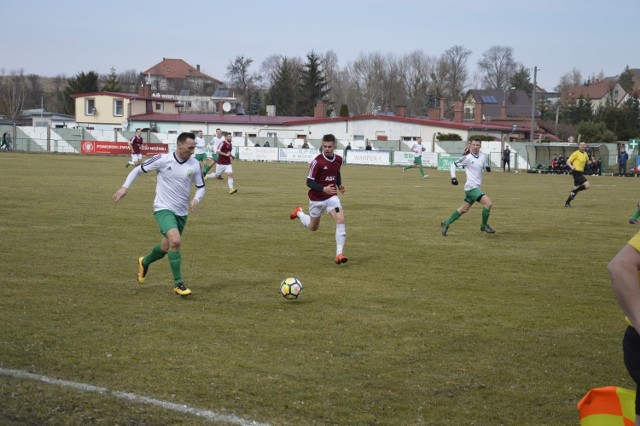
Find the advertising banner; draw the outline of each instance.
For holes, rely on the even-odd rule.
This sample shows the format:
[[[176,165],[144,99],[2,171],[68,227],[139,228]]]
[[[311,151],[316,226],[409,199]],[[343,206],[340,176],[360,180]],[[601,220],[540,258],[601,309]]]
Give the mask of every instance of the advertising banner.
[[[278,160],[282,162],[299,162],[310,163],[319,153],[319,151],[312,149],[305,149],[287,148],[279,149],[279,156]]]
[[[440,170],[450,170],[451,166],[453,163],[461,158],[461,156],[440,156],[438,159],[438,165],[437,169]]]
[[[117,155],[130,155],[131,151],[128,143],[124,142],[94,141],[85,141],[87,140],[81,142],[81,154],[86,155],[98,154],[102,155],[106,154]],[[144,143],[141,149],[142,155],[147,156],[168,153],[168,145],[160,143]]]
[[[400,165],[404,166],[413,164],[415,154],[411,152],[402,151],[404,152],[394,151],[393,165]],[[438,154],[431,152],[424,152],[422,155],[422,165],[425,167],[437,167],[438,163]]]
[[[348,150],[346,160],[347,164],[387,165],[390,165],[390,153],[387,151],[359,150]]]
[[[237,148],[238,159],[245,161],[265,161],[274,162],[278,160],[278,148],[250,147],[244,147],[242,146]]]

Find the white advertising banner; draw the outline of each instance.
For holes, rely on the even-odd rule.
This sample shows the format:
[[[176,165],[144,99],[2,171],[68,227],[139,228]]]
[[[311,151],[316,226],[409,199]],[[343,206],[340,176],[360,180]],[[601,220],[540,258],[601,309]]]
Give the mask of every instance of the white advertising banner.
[[[346,160],[347,164],[352,164],[385,165],[390,165],[390,153],[387,151],[359,150],[348,150]]]
[[[319,153],[319,151],[312,149],[308,149],[284,148],[280,148],[278,155],[278,161],[285,162],[299,162],[310,163]]]
[[[243,161],[274,161],[274,162],[278,160],[278,148],[251,147],[237,147],[237,151],[239,159]]]
[[[402,151],[404,152],[397,151],[392,155],[394,155],[393,162],[394,165],[400,165],[404,166],[413,164],[415,154],[412,152]],[[428,152],[430,153],[423,152],[422,157],[422,165],[425,167],[436,167],[438,159],[438,153]]]

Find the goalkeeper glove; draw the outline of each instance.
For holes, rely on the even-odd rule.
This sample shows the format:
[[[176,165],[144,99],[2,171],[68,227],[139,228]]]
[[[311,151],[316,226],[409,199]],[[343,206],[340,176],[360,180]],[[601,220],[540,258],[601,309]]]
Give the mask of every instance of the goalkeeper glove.
[[[487,173],[491,172],[491,168],[490,166],[486,166],[485,168],[486,172],[489,172]]]
[[[451,181],[452,185],[458,185],[458,182],[457,178],[453,177],[452,179],[451,177]]]

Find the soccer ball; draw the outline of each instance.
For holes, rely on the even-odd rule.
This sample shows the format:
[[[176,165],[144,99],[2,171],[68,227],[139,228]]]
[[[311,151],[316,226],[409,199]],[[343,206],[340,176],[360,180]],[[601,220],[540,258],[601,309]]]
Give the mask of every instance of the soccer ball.
[[[293,300],[297,299],[301,292],[303,288],[302,284],[297,278],[290,277],[282,281],[280,285],[280,292],[286,300]]]

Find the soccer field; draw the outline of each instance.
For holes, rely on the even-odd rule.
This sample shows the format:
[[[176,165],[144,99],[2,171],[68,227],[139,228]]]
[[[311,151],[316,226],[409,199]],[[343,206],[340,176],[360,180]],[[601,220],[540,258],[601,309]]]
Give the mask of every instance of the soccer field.
[[[562,207],[572,183],[570,176],[490,173],[484,175],[483,189],[495,202],[489,222],[497,234],[480,233],[481,206],[477,205],[451,226],[447,238],[441,236],[440,223],[462,202],[464,173],[459,173],[460,186],[451,186],[448,173],[429,170],[430,178],[423,180],[415,169],[402,173],[399,168],[344,165],[342,173],[347,192],[341,196],[346,218],[348,264],[335,266],[335,226],[329,216],[323,217],[320,229],[313,233],[287,217],[294,206],[308,204],[305,181],[308,165],[234,162],[236,195],[229,195],[226,182],[207,181],[207,192],[198,212],[190,214],[182,245],[183,275],[193,295],[185,299],[174,294],[168,260],[153,263],[143,286],[136,284],[136,261],[161,239],[152,215],[155,176],[141,176],[118,206],[110,199],[126,177],[125,158],[4,153],[0,155],[0,272],[3,296],[0,302],[0,424],[206,424],[217,423],[320,424],[553,425],[579,424],[576,404],[590,388],[612,385],[635,388],[622,363],[621,342],[625,324],[613,294],[605,265],[638,229],[627,222],[640,198],[637,179],[591,176],[592,189],[579,194],[570,209]],[[286,301],[278,292],[280,280],[296,276],[305,287],[298,301]],[[143,396],[226,416],[216,420],[175,410],[175,406],[148,403]],[[10,369],[79,384],[74,386],[7,373]],[[136,397],[127,399],[110,392],[125,392]]]

